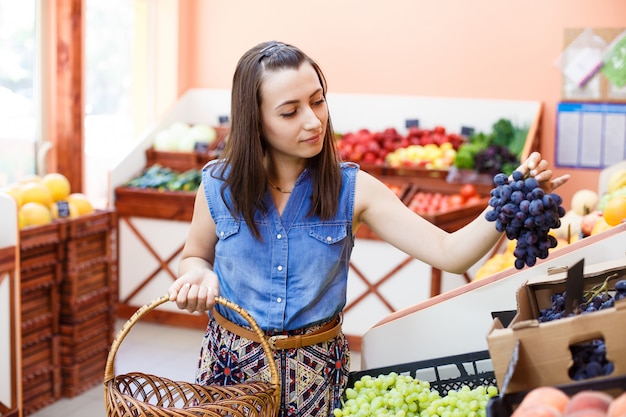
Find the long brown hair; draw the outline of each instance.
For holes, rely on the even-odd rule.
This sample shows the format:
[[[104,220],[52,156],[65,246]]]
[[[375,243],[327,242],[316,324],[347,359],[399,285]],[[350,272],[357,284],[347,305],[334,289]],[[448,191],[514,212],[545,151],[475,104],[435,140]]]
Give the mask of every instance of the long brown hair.
[[[254,221],[255,212],[259,210],[263,212],[267,211],[262,199],[267,187],[263,160],[267,145],[263,136],[260,89],[263,71],[275,71],[286,68],[297,69],[304,63],[309,63],[316,70],[325,98],[327,90],[326,80],[318,64],[296,47],[279,42],[272,41],[259,44],[249,50],[240,58],[234,74],[231,95],[231,124],[229,136],[222,155],[225,163],[218,174],[225,182],[222,192],[222,199],[227,186],[230,190],[232,205],[229,209],[233,215],[240,214],[256,238],[260,238],[260,233]],[[334,133],[329,115],[321,153],[309,159],[308,168],[313,179],[313,189],[311,210],[309,215],[316,215],[323,219],[333,218],[337,210],[341,185],[340,161],[336,147]]]

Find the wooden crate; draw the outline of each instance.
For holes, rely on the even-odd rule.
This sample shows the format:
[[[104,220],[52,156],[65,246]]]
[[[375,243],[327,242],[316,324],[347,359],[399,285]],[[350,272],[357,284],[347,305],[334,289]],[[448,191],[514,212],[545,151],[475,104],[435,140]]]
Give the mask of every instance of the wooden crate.
[[[117,290],[114,288],[102,288],[86,294],[78,299],[74,298],[70,300],[70,298],[61,294],[60,318],[60,322],[64,324],[73,324],[81,321],[84,316],[88,316],[107,308],[114,308],[117,300]]]
[[[55,335],[53,336],[43,337],[32,343],[26,344],[22,343],[22,347],[21,351],[22,357],[22,379],[26,380],[46,369],[58,368],[60,364],[60,337]]]
[[[62,280],[62,264],[58,262],[54,263],[42,263],[37,268],[21,269],[20,273],[21,277],[21,291],[24,292],[42,286],[57,284]]]
[[[451,232],[457,230],[466,225],[473,220],[487,207],[489,199],[489,192],[491,187],[483,185],[475,185],[476,191],[483,197],[479,202],[432,214],[419,214],[425,219],[446,231]],[[387,176],[380,178],[384,183],[393,184],[405,184],[405,190],[402,195],[401,199],[408,206],[412,198],[418,191],[437,192],[444,194],[453,194],[459,192],[462,184],[449,183],[444,180],[435,178],[418,178],[414,177],[409,179],[392,176]],[[357,232],[357,238],[378,240],[380,238],[366,225],[361,225]]]
[[[67,229],[64,254],[65,254],[66,269],[70,270],[80,266],[82,263],[114,260],[116,254],[114,245],[116,241],[117,223],[117,218],[115,212],[109,210],[105,211],[99,210],[92,214],[77,218],[67,223]]]
[[[92,351],[96,348],[110,346],[113,340],[115,320],[114,309],[107,307],[84,317],[71,323],[61,323],[60,327],[61,343],[61,350],[62,362],[67,365],[81,360],[85,353]],[[104,344],[102,346],[98,345],[100,341]],[[70,362],[66,361],[69,356]]]
[[[28,344],[37,340],[42,337],[52,336],[58,332],[59,314],[59,295],[57,286],[53,284],[43,285],[21,293],[21,330],[22,344]]]
[[[116,213],[112,210],[97,210],[92,213],[73,219],[67,220],[65,236],[66,239],[74,239],[96,233],[105,233],[116,227]]]
[[[85,359],[80,362],[67,366],[61,366],[62,391],[62,395],[66,397],[74,397],[102,383],[103,374],[103,370],[105,366],[108,355],[109,347],[102,349],[98,349],[91,351],[86,354],[87,359]]]
[[[125,187],[117,187],[115,190],[115,207],[119,217],[142,217],[171,220],[176,220],[190,222],[192,217],[196,192],[172,191],[163,191]]]
[[[83,299],[92,297],[96,293],[105,290],[110,293],[114,288],[115,284],[113,280],[112,266],[111,263],[105,260],[100,261],[88,264],[84,264],[66,272],[60,287],[61,294],[62,312],[69,306],[71,310],[81,306],[74,307],[74,305],[84,304]]]
[[[24,378],[22,382],[22,400],[23,405],[22,416],[25,417],[57,401],[61,398],[61,371],[60,367],[56,366],[39,369],[37,373]]]
[[[219,149],[223,144],[229,132],[229,128],[224,126],[217,126],[215,129],[217,134],[217,138],[208,148],[206,152],[197,152],[161,151],[150,148],[146,150],[146,168],[157,164],[169,168],[175,171],[182,172],[192,169],[201,170],[207,162],[216,158],[219,156]]]
[[[445,211],[433,213],[419,213],[422,217],[446,231],[453,232],[461,228],[469,223],[477,217],[488,205],[490,196],[484,190],[479,192],[482,198],[478,201],[472,204],[468,204]],[[460,190],[461,185],[446,183],[439,186],[432,183],[421,182],[413,184],[412,188],[406,195],[404,201],[408,206],[415,194],[421,191],[434,193],[437,192],[448,195],[456,193]]]
[[[27,227],[20,230],[20,251],[27,251],[37,246],[54,245],[58,244],[65,239],[65,233],[64,222],[60,221],[56,221],[47,225]],[[21,254],[22,261],[25,256],[28,257],[28,252]]]

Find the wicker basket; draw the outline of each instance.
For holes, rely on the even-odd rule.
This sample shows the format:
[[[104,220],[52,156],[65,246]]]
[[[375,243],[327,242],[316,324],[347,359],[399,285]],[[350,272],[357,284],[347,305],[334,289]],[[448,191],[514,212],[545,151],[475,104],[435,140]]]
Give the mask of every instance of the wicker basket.
[[[104,382],[105,406],[108,417],[165,417],[232,416],[236,417],[261,416],[277,416],[280,399],[280,385],[276,363],[273,359],[273,352],[256,322],[245,310],[234,303],[221,297],[216,297],[216,303],[229,307],[244,317],[260,337],[263,350],[268,359],[271,382],[254,381],[228,386],[205,386],[184,382],[177,382],[152,375],[135,372],[114,377],[114,361],[119,346],[134,324],[153,309],[169,300],[169,295],[164,295],[137,310],[121,329],[112,344],[105,367]]]

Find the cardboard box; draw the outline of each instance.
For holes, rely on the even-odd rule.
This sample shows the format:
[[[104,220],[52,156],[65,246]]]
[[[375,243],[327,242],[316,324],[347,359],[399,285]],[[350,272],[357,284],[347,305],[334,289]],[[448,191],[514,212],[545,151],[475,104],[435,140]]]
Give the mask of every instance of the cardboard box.
[[[537,319],[538,311],[550,305],[550,295],[564,290],[567,276],[567,267],[553,269],[549,275],[530,280],[519,288],[517,294],[517,314],[507,328],[496,318],[487,335],[488,347],[500,393],[504,394],[529,390],[539,386],[553,386],[574,383],[568,372],[573,363],[570,346],[596,339],[603,339],[607,350],[606,357],[614,366],[614,370],[610,375],[591,378],[594,380],[613,377],[626,374],[626,329],[623,324],[626,319],[626,299],[615,302],[615,307],[547,322],[540,323]],[[588,266],[584,268],[584,290],[592,288],[598,283],[608,280],[611,290],[617,280],[626,278],[626,258],[621,258],[616,260]]]

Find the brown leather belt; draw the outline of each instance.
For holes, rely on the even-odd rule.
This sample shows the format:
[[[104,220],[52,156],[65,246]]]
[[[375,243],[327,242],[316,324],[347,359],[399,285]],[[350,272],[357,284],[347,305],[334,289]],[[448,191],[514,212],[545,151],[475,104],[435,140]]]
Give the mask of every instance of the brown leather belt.
[[[332,339],[341,333],[342,325],[341,316],[330,321],[319,328],[312,332],[300,335],[279,335],[265,336],[270,347],[274,350],[292,349],[321,343]],[[259,335],[252,330],[237,324],[224,317],[215,309],[212,312],[213,316],[219,325],[231,332],[235,334],[258,343],[260,343]]]

